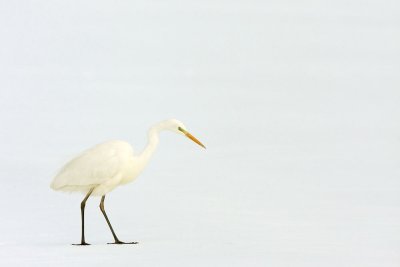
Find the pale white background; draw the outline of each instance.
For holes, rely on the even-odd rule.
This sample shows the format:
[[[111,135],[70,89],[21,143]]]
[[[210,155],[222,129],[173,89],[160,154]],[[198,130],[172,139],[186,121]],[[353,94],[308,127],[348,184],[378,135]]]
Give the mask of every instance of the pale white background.
[[[400,104],[400,5],[398,1],[260,1],[253,0],[239,1],[4,1],[0,2],[0,252],[0,266],[205,266],[400,266]],[[76,247],[69,245],[80,240],[80,195],[69,195],[51,191],[49,187],[52,178],[62,164],[81,150],[108,139],[129,140],[138,151],[146,144],[146,130],[155,122],[172,117],[180,119],[209,149],[203,150],[180,136],[163,134],[159,149],[147,169],[136,182],[115,190],[107,198],[106,207],[120,240],[141,242],[134,246],[106,246],[112,237],[98,208],[99,198],[89,199],[87,207],[87,240],[94,246]]]

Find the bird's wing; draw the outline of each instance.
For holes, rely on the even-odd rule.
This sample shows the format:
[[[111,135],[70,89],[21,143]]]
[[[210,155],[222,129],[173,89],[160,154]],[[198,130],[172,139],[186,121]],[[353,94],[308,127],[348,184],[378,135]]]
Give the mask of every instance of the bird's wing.
[[[121,142],[111,141],[109,142],[103,143],[85,151],[70,161],[61,169],[52,182],[51,187],[56,190],[61,190],[71,188],[79,189],[81,187],[95,186],[103,183],[117,176],[126,161],[128,155],[133,153],[129,144]]]

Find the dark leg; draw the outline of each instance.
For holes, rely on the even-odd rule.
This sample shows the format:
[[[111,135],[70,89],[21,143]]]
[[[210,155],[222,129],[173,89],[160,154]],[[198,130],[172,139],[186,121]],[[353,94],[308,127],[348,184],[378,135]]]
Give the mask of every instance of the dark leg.
[[[101,199],[100,206],[99,206],[104,216],[111,231],[115,241],[114,243],[107,243],[110,244],[136,244],[139,242],[127,242],[127,243],[120,241],[116,235],[110,222],[105,211],[104,206],[105,195],[103,195]]]
[[[75,245],[91,245],[85,242],[84,227],[84,211],[87,199],[88,199],[92,192],[93,192],[94,188],[92,188],[87,194],[81,203],[81,220],[82,224],[81,237],[81,243],[79,244],[72,244]]]

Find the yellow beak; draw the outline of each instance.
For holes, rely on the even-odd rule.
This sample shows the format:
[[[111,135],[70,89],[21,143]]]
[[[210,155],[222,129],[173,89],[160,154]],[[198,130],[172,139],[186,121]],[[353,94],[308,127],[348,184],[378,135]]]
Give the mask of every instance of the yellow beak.
[[[181,128],[178,129],[185,134],[185,136],[192,140],[192,141],[196,143],[202,147],[206,149],[206,147],[196,138],[191,134],[185,130]]]
[[[186,132],[185,135],[194,142],[206,149],[206,147],[196,138],[191,134],[188,132]]]

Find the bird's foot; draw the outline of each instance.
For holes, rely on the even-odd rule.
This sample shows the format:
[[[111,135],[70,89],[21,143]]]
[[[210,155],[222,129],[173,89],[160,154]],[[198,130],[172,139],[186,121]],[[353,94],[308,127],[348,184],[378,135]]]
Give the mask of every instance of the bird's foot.
[[[84,242],[82,242],[78,244],[73,244],[71,245],[78,246],[84,246],[91,245],[91,244]]]
[[[109,244],[138,244],[138,242],[124,242],[117,240],[117,241],[110,243],[106,243]]]

